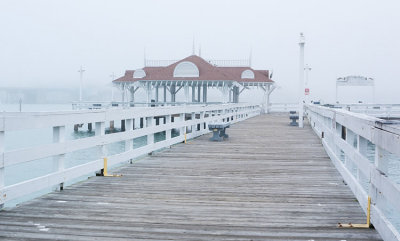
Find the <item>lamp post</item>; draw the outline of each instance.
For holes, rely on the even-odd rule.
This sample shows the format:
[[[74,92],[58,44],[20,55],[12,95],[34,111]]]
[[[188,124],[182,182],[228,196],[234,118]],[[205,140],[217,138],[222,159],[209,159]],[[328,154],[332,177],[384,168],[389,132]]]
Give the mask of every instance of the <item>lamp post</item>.
[[[111,83],[111,100],[113,103],[114,99],[114,90],[113,83]],[[115,75],[113,71],[112,74],[110,76],[113,82],[114,78],[115,80]]]
[[[299,128],[303,128],[304,124],[303,125],[304,105],[304,58],[304,51],[305,39],[303,33],[300,33],[299,46],[300,46],[299,65]]]
[[[304,88],[305,101],[308,105],[310,97],[310,91],[308,82],[309,80],[309,73],[311,70],[311,66],[310,68],[308,64],[306,64],[304,69],[305,73],[305,90]]]
[[[82,100],[82,96],[83,80],[83,72],[85,71],[82,67],[81,65],[80,68],[78,71],[80,74],[80,86],[79,99],[80,103]]]

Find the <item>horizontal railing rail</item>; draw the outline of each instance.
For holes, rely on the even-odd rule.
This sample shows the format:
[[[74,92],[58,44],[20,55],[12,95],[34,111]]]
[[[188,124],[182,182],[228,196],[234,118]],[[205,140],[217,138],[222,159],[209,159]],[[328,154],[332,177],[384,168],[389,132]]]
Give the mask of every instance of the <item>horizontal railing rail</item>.
[[[47,188],[58,189],[63,187],[66,182],[85,175],[92,175],[104,168],[103,158],[107,157],[110,166],[125,162],[141,156],[201,135],[209,132],[206,124],[216,122],[226,122],[235,123],[260,114],[260,106],[252,104],[222,104],[220,105],[194,105],[161,107],[157,108],[141,107],[118,109],[87,110],[51,112],[1,113],[0,118],[0,206],[27,195]],[[34,162],[44,158],[52,158],[53,169],[51,173],[13,184],[5,186],[5,171],[10,167],[30,162]],[[52,128],[53,142],[14,150],[6,150],[4,145],[7,141],[6,136],[8,132],[29,130],[47,128]],[[65,154],[84,150],[97,147],[98,153],[96,160],[69,167],[65,167]],[[66,126],[80,124],[83,123],[94,123],[94,136],[70,140],[66,140]],[[124,121],[125,129],[120,132],[106,134],[106,125],[116,120]],[[108,155],[105,146],[113,143],[124,142],[124,150],[116,154]],[[143,146],[134,149],[134,138],[145,137],[147,143]],[[165,138],[155,143],[155,133],[165,132]],[[179,135],[171,136],[174,129],[179,131]]]
[[[194,105],[211,105],[222,104],[222,102],[206,102],[208,103],[200,102],[189,102],[191,103],[183,102],[149,102],[151,103],[146,102],[116,101],[111,101],[113,102],[107,101],[76,101],[72,102],[72,110],[89,109],[94,110],[98,109],[119,108],[142,107],[156,107],[171,106]]]
[[[399,231],[400,223],[400,190],[399,177],[389,171],[391,163],[400,162],[400,122],[383,120],[363,114],[350,112],[345,110],[312,105],[306,105],[305,108],[311,126],[321,139],[324,146],[333,163],[341,174],[344,180],[352,190],[365,212],[367,212],[367,204],[368,196],[371,196],[371,222],[385,240],[400,240],[400,235]]]
[[[298,111],[298,103],[270,103],[270,104],[269,108],[270,112],[284,112],[288,113],[290,111]]]
[[[348,110],[352,112],[361,113],[377,117],[396,118],[400,118],[400,104],[366,104],[360,103],[358,104],[336,104],[335,107],[340,107],[340,108]]]

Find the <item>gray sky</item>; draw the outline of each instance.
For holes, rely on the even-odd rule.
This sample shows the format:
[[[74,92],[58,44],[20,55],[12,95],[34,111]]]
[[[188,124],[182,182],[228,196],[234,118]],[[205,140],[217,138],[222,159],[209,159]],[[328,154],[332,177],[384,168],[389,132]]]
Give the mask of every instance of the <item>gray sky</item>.
[[[115,72],[117,76],[123,75],[126,69],[135,69],[143,67],[143,51],[145,46],[148,59],[181,59],[191,54],[193,34],[196,40],[196,49],[201,44],[203,57],[220,59],[247,58],[253,48],[253,67],[257,69],[274,69],[274,79],[281,88],[272,94],[272,102],[292,102],[296,100],[298,77],[298,32],[304,32],[306,37],[306,61],[312,68],[310,75],[310,87],[313,99],[334,100],[335,78],[348,75],[365,75],[376,79],[376,95],[378,102],[400,102],[400,40],[400,3],[396,0],[389,1],[349,0],[261,1],[168,1],[164,0],[128,1],[74,0],[62,1],[0,0],[0,87],[79,87],[79,66],[83,65],[86,70],[84,77],[86,86],[102,86],[111,82],[110,73]],[[369,90],[363,90],[359,94],[371,94]]]

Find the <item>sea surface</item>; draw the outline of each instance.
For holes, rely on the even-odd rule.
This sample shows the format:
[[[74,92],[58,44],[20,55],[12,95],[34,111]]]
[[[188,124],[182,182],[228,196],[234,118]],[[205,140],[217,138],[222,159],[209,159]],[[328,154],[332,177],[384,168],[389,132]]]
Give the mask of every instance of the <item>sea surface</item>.
[[[7,186],[45,175],[51,173],[53,169],[53,159],[49,157],[5,168],[5,185]],[[34,129],[19,131],[11,131],[5,133],[5,150],[7,151],[47,144],[52,143],[52,128],[45,128],[41,129]],[[101,158],[97,147],[81,150],[66,154],[64,162],[66,168],[86,163]],[[21,106],[21,112],[52,111],[63,111],[72,110],[72,105],[66,104],[42,105],[26,104]],[[389,169],[388,177],[400,186],[400,158],[394,155],[390,154]],[[66,139],[70,140],[94,136],[94,131],[89,131],[87,125],[85,125],[75,132],[72,125],[66,127]],[[384,211],[396,228],[400,231],[400,214],[389,204],[387,204]],[[114,155],[125,151],[125,141],[110,144],[106,146],[106,151],[107,155]],[[25,201],[52,191],[51,189],[47,189],[14,201],[6,205],[6,207],[11,207]],[[0,104],[0,111],[13,112],[19,112],[20,108],[19,104],[7,104],[9,105]],[[147,138],[145,136],[134,139],[133,148],[137,148],[147,144]],[[375,146],[370,142],[368,145],[368,158],[373,164],[374,158]],[[65,183],[65,186],[84,180],[95,174],[93,173],[87,175]],[[155,142],[165,140],[165,132],[161,132],[155,134]],[[114,132],[120,132],[120,122],[115,121],[115,128]],[[368,193],[368,184],[366,180],[363,186]],[[338,153],[344,162],[344,153]],[[179,134],[173,132],[171,136],[175,136]],[[106,128],[106,134],[111,133]],[[356,169],[354,169],[352,174],[356,174]]]

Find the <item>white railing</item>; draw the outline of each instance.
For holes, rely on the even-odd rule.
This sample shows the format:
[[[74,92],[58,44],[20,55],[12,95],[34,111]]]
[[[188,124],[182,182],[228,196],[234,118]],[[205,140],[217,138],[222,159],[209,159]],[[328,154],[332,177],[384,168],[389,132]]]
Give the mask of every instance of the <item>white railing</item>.
[[[288,113],[290,111],[298,111],[298,103],[271,103],[269,108],[270,112],[284,112]]]
[[[191,103],[183,102],[149,102],[151,103],[143,102],[133,102],[111,101],[113,102],[107,101],[75,101],[73,102],[72,103],[72,109],[75,110],[80,110],[84,109],[95,110],[113,108],[119,108],[142,107],[156,107],[171,106],[194,105],[209,105],[222,104],[222,102],[209,102],[205,103],[201,102],[189,102]]]
[[[360,103],[362,104],[336,104],[335,107],[339,107],[343,109],[349,110],[349,111],[358,113],[362,113],[373,116],[379,117],[396,118],[400,118],[400,104],[364,104]]]
[[[321,139],[324,146],[332,161],[358,200],[365,212],[367,209],[367,197],[371,196],[371,222],[381,235],[384,240],[400,240],[399,228],[400,226],[400,185],[392,180],[397,177],[391,175],[389,167],[390,163],[396,162],[400,161],[400,121],[398,124],[362,114],[354,113],[344,110],[311,105],[306,105],[306,113],[313,129]]]
[[[20,113],[4,113],[0,115],[0,206],[21,197],[48,188],[57,189],[63,187],[64,183],[85,175],[92,174],[104,168],[103,158],[107,157],[109,166],[124,162],[183,141],[187,138],[193,138],[209,132],[207,124],[215,122],[238,122],[260,114],[260,106],[252,104],[220,104],[222,105],[159,107],[161,108],[141,107],[122,109],[89,110],[79,111],[54,112]],[[9,167],[49,157],[53,158],[53,171],[49,174],[14,184],[5,186],[4,173]],[[39,130],[45,128],[52,129],[53,139],[52,143],[14,150],[5,150],[5,144],[7,140],[7,132],[35,129]],[[65,155],[69,153],[95,147],[98,151],[98,158],[93,161],[67,168],[64,163]],[[81,123],[94,123],[95,136],[71,140],[66,140],[66,126],[75,125]],[[125,131],[109,134],[105,133],[106,125],[115,120],[123,120],[125,125]],[[106,152],[106,145],[121,142],[125,142],[125,148],[123,152],[108,156]],[[147,144],[138,148],[133,148],[133,138],[143,137],[147,138]],[[155,133],[165,132],[165,140],[155,142]],[[179,136],[172,136],[172,129],[179,130]]]

